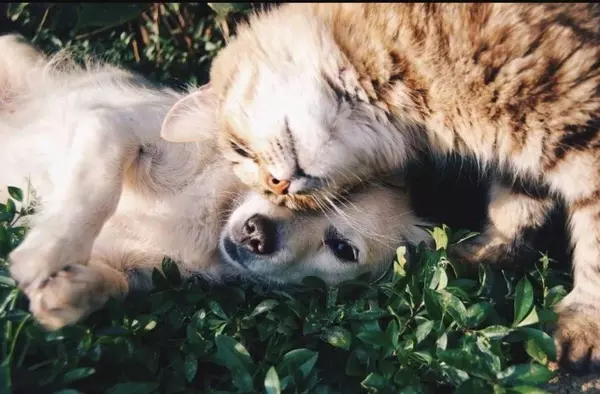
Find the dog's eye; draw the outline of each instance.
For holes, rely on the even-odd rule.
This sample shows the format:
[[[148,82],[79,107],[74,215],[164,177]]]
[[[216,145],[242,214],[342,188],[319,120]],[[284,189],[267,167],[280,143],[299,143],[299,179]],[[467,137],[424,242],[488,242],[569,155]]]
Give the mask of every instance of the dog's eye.
[[[330,249],[338,259],[349,262],[358,262],[358,251],[348,242],[344,240],[338,239],[328,239],[324,242]]]
[[[251,153],[246,149],[234,141],[230,141],[230,145],[233,150],[239,155],[246,158],[251,158]]]

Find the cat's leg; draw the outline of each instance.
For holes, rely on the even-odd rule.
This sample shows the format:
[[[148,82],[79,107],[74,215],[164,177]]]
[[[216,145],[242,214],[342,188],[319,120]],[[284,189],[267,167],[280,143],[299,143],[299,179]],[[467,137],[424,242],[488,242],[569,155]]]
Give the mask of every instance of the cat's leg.
[[[110,298],[123,299],[128,293],[129,288],[127,279],[124,273],[115,269],[101,259],[93,257],[87,265],[73,264],[48,278],[44,282],[29,293],[30,303],[30,311],[41,325],[50,330],[55,330],[76,323],[93,312],[103,307]]]
[[[22,243],[9,256],[11,274],[28,296],[44,283],[47,279],[74,264],[85,264],[89,261],[93,244],[107,219],[114,213],[120,198],[124,168],[136,157],[137,143],[131,132],[117,128],[111,120],[110,115],[101,111],[89,111],[79,115],[77,124],[69,130],[69,147],[65,156],[55,159],[49,171],[53,184],[52,192],[48,195],[43,196],[42,210],[36,218],[31,229]]]
[[[600,200],[597,196],[600,191],[592,194],[587,198],[569,202],[571,237],[573,244],[573,271],[574,285],[573,289],[561,302],[556,309],[559,315],[557,327],[554,336],[557,346],[558,359],[562,364],[575,370],[582,371],[600,367]]]
[[[492,184],[490,190],[488,212],[488,220],[481,234],[475,237],[453,246],[451,250],[451,257],[456,257],[460,262],[475,263],[487,262],[494,264],[510,264],[521,252],[530,247],[528,243],[528,235],[532,234],[544,224],[549,213],[556,203],[545,194],[529,194],[522,190],[508,187],[497,181]]]

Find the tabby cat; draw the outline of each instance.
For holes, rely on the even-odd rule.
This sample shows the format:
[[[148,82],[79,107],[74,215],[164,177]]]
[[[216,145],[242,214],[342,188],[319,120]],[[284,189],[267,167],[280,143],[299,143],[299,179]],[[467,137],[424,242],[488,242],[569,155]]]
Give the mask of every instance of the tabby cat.
[[[549,194],[528,195],[498,182],[490,193],[489,222],[485,232],[460,252],[471,261],[498,258],[505,246],[518,241],[523,229],[538,227],[558,197],[564,199],[570,218],[570,232],[574,248],[574,290],[558,305],[559,319],[555,335],[561,363],[580,370],[600,363],[600,153],[600,7],[595,4],[383,4],[289,4],[252,16],[247,25],[238,27],[237,36],[214,60],[210,82],[220,101],[221,150],[232,163],[239,178],[276,201],[296,209],[319,207],[355,184],[403,166],[421,150],[441,159],[451,152],[477,161],[481,168],[510,174],[512,179],[547,187]],[[193,120],[188,122],[192,129],[162,129],[163,137],[175,141],[194,139]],[[189,97],[175,105],[171,113],[194,118],[194,111]]]

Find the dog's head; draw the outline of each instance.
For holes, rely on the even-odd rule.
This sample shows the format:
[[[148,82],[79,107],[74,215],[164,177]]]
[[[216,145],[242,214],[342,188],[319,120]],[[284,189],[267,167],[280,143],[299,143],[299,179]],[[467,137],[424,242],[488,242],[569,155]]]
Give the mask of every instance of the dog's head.
[[[225,262],[258,279],[277,284],[298,284],[306,276],[315,276],[332,285],[369,273],[375,278],[382,274],[393,260],[397,247],[403,244],[415,245],[427,238],[427,233],[417,225],[425,224],[415,216],[410,207],[407,195],[403,190],[387,185],[372,185],[353,193],[346,199],[319,211],[305,212],[294,211],[271,203],[255,192],[250,192],[245,199],[232,213],[221,235],[220,250]]]

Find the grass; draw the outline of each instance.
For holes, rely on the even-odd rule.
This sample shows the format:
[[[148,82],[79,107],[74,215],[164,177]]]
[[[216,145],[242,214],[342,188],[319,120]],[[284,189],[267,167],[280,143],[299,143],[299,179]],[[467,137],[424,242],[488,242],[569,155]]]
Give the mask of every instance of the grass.
[[[557,352],[547,330],[556,318],[551,309],[566,293],[568,276],[556,268],[545,254],[519,271],[495,270],[482,266],[472,273],[447,258],[447,251],[470,235],[465,231],[453,231],[445,226],[430,230],[436,246],[433,250],[420,245],[415,260],[405,261],[402,247],[385,280],[373,285],[359,279],[330,289],[314,278],[307,278],[305,285],[299,289],[270,291],[248,284],[211,288],[202,283],[192,286],[181,282],[175,265],[166,259],[161,270],[154,271],[155,291],[149,296],[129,299],[125,304],[112,303],[78,325],[52,333],[44,332],[28,314],[27,301],[7,274],[6,255],[20,243],[27,230],[14,225],[15,217],[30,212],[16,212],[14,202],[20,198],[19,190],[12,189],[12,198],[0,205],[0,393],[8,393],[330,393],[542,393],[540,387],[554,375],[547,367]],[[206,4],[128,5],[25,4],[10,3],[4,6],[3,15],[17,30],[49,52],[68,46],[80,54],[92,53],[138,71],[157,81],[176,85],[205,82],[211,58],[223,46],[231,17],[213,13]]]

